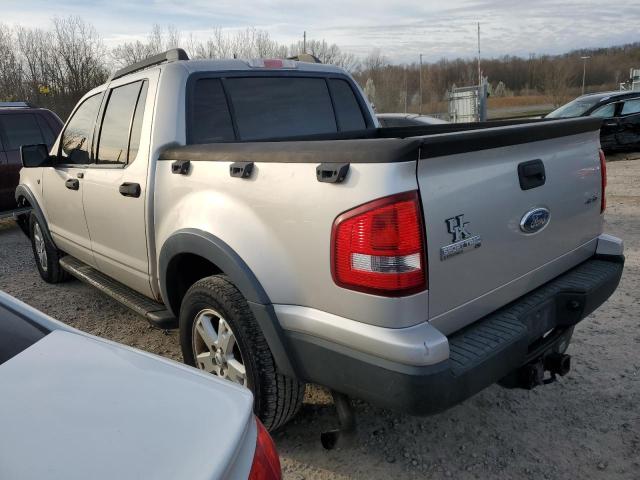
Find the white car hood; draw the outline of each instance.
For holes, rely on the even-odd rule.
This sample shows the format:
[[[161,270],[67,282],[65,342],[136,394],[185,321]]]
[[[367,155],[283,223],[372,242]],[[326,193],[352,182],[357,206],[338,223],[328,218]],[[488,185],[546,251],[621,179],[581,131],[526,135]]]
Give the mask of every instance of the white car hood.
[[[65,331],[55,331],[0,366],[0,479],[40,480],[65,479],[151,479],[192,480],[220,478],[230,472],[231,464],[239,458],[239,449],[251,444],[250,466],[256,433],[252,412],[252,396],[248,390],[174,362],[95,338]]]

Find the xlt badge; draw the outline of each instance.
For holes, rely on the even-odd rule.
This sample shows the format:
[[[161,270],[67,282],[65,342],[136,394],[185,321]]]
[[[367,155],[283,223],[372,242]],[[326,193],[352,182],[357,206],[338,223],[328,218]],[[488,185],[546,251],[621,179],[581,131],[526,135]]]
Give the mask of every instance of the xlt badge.
[[[441,247],[440,252],[441,260],[445,260],[453,256],[463,253],[468,249],[472,247],[478,249],[481,245],[481,239],[480,235],[472,235],[469,231],[467,227],[471,222],[464,222],[464,214],[461,214],[445,220],[448,232],[452,235],[452,243]]]

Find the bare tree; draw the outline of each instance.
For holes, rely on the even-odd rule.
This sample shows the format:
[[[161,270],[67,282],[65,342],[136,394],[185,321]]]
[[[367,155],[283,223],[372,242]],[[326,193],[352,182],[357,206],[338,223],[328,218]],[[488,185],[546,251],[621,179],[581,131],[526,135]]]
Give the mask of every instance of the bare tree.
[[[324,40],[317,40],[311,39],[306,41],[306,52],[304,43],[300,40],[289,47],[289,55],[296,55],[302,53],[308,53],[313,55],[319,59],[322,63],[335,65],[343,68],[349,71],[355,71],[359,66],[359,62],[356,56],[342,51],[338,45],[334,44],[330,44]]]
[[[180,47],[182,37],[181,33],[175,26],[171,25],[163,27],[155,23],[145,42],[138,40],[130,42],[126,42],[114,48],[110,53],[112,60],[116,67],[123,67],[140,61],[154,55],[170,49]]]
[[[22,66],[17,54],[17,48],[13,33],[11,29],[5,25],[0,24],[0,99],[9,101],[14,100],[21,100],[24,96],[24,78]]]
[[[551,100],[554,106],[557,107],[567,102],[571,97],[571,84],[575,77],[571,70],[571,66],[565,62],[554,62],[544,57],[542,61],[544,75],[543,80],[544,92]]]

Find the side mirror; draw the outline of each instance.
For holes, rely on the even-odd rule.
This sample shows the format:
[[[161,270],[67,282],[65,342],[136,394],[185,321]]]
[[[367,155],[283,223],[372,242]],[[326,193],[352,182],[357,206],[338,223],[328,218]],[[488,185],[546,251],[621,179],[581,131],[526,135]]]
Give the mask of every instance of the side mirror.
[[[22,164],[24,168],[31,168],[53,166],[53,157],[49,155],[49,150],[46,144],[38,144],[34,145],[24,145],[20,147],[20,156]]]

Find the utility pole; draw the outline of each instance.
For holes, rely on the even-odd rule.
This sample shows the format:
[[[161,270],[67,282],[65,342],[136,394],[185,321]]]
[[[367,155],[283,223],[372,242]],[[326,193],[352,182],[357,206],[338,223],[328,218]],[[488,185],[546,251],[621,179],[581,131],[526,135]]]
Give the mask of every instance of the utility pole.
[[[589,56],[581,56],[581,58],[583,61],[583,69],[582,88],[582,95],[584,95],[585,91],[586,68],[586,61],[590,58],[592,58]]]
[[[481,61],[480,36],[480,23],[479,21],[477,25],[478,51],[478,85],[481,86],[482,84]]]
[[[423,97],[422,76],[422,60],[423,56],[421,53],[419,56],[420,61],[419,62],[419,86],[420,98],[419,113],[421,116],[422,112]]]
[[[303,53],[307,54],[306,49],[306,31],[304,31],[303,34]]]
[[[404,70],[404,77],[405,89],[404,108],[404,113],[407,113],[408,90],[407,73],[407,68],[405,65]]]

